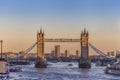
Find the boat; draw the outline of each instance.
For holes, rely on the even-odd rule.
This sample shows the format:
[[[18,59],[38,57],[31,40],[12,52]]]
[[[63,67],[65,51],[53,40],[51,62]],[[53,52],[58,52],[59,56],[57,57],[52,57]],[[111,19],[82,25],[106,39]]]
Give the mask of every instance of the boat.
[[[67,65],[69,66],[73,66],[73,64],[71,63],[69,64]]]
[[[107,65],[106,70],[105,68],[105,73],[108,74],[120,75],[120,61],[118,62],[116,62],[112,64]]]
[[[0,58],[0,80],[9,80],[9,72],[7,66],[7,60],[4,58]]]
[[[10,67],[9,72],[22,72],[22,71],[21,67],[16,67],[15,68],[11,68]]]
[[[97,66],[102,66],[102,62],[100,61],[96,61],[95,64]]]
[[[9,80],[9,74],[0,74],[0,80]]]

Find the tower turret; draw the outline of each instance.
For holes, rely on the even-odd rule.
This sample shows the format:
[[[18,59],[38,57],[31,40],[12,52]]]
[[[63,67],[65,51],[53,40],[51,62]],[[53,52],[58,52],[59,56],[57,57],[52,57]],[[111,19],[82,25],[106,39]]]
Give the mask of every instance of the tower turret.
[[[89,34],[88,30],[86,34],[89,35]]]
[[[40,27],[40,33],[42,33],[42,29]]]

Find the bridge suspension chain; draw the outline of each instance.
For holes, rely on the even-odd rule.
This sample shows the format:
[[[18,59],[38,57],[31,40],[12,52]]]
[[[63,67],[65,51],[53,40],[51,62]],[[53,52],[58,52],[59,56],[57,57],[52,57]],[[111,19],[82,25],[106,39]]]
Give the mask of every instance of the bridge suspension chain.
[[[30,53],[27,52],[30,52],[37,44],[37,43],[36,41],[33,45],[24,51],[21,51],[17,57],[23,56]]]
[[[90,43],[89,42],[89,46],[97,53],[103,56],[104,57],[110,58],[106,55],[106,54],[95,47]]]

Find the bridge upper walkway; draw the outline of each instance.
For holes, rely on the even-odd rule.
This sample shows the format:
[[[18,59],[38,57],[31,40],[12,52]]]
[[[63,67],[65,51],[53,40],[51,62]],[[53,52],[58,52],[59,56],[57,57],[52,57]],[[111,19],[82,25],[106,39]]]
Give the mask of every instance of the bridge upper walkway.
[[[45,42],[80,42],[80,39],[69,39],[62,38],[58,39],[45,39]]]

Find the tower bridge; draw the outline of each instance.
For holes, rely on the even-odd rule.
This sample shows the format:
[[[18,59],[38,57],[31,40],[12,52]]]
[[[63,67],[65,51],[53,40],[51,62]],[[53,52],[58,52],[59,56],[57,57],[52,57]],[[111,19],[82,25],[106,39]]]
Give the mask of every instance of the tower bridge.
[[[19,56],[23,56],[24,55],[29,54],[29,53],[37,44],[37,52],[38,56],[44,55],[44,46],[45,48],[44,43],[47,42],[72,42],[70,43],[74,42],[79,43],[81,42],[81,46],[82,48],[82,45],[85,45],[87,43],[85,41],[87,40],[83,39],[83,33],[82,31],[80,38],[81,36],[81,39],[77,39],[67,38],[50,38],[48,39],[44,37],[45,35],[44,31],[43,33],[42,30],[39,30],[41,31],[37,33],[37,40],[34,44],[24,51],[21,51]],[[106,54],[94,46],[92,46],[94,45],[89,42],[89,37],[87,37],[88,41],[87,39],[88,50],[87,48],[88,51],[90,46],[96,53],[97,53],[103,56],[104,57],[108,57]],[[84,31],[85,32],[86,32],[85,28]],[[81,48],[81,52],[83,49]],[[86,36],[85,34],[84,37]]]
[[[29,54],[29,53],[37,44],[37,57],[42,58],[42,60],[47,60],[45,59],[44,50],[44,46],[45,48],[44,43],[47,42],[76,42],[81,43],[81,57],[79,65],[82,63],[85,63],[90,65],[89,62],[90,64],[89,60],[90,62],[89,57],[89,46],[97,53],[105,57],[108,57],[105,53],[98,49],[89,42],[89,33],[84,29],[83,33],[82,31],[81,33],[81,37],[80,35],[81,39],[77,39],[67,38],[54,38],[56,39],[52,38],[48,38],[50,39],[45,38],[45,34],[41,29],[37,34],[37,42],[33,43],[35,44],[33,45],[24,51],[21,52],[18,57],[23,56]]]

